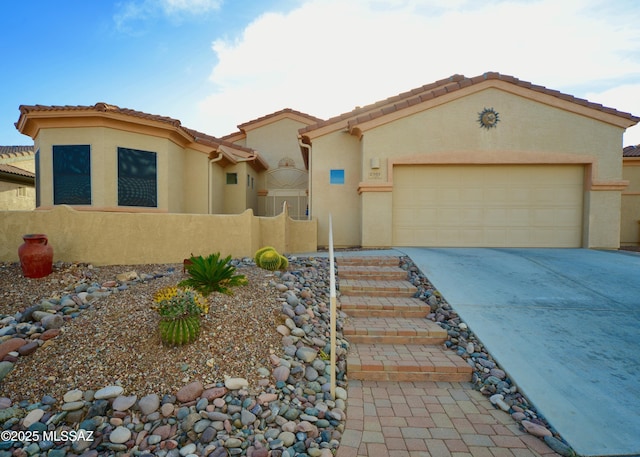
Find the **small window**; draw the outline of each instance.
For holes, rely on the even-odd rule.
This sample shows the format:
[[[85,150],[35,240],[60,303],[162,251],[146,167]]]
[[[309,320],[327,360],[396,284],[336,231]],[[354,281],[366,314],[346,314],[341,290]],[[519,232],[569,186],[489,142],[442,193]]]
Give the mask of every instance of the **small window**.
[[[17,197],[27,197],[27,188],[25,187],[19,187],[16,189],[17,193]]]
[[[238,182],[238,178],[237,173],[227,173],[226,176],[226,184],[237,184]]]
[[[157,162],[156,153],[126,148],[118,147],[118,206],[125,206],[150,207],[157,207]]]
[[[91,170],[90,149],[90,145],[63,145],[57,146],[53,145],[53,184],[54,204],[85,205],[91,205]]]
[[[345,180],[344,169],[334,169],[330,170],[330,184],[344,184]]]
[[[251,188],[254,189],[254,179],[255,178],[251,177]]]
[[[36,207],[40,207],[40,193],[41,195],[40,186],[40,152],[38,148],[35,153],[35,180],[36,202]]]
[[[247,186],[249,189],[250,185],[250,182],[251,178],[249,174],[247,174]]]

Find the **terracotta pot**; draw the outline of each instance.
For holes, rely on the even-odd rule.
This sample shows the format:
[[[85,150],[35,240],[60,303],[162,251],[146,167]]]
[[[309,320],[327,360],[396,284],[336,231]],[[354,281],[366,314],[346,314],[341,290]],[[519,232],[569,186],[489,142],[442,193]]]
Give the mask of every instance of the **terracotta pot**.
[[[41,278],[47,276],[52,272],[53,254],[53,248],[48,243],[48,237],[44,234],[27,234],[23,236],[24,243],[19,247],[18,252],[19,257],[24,276],[30,278]]]

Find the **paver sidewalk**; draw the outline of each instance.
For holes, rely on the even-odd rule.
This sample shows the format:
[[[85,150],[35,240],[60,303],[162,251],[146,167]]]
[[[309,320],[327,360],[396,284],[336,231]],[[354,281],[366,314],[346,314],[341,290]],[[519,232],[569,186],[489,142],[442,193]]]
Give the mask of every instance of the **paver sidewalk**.
[[[510,416],[492,406],[487,398],[466,383],[434,382],[403,382],[349,381],[346,427],[336,457],[545,457],[558,456],[543,441],[522,431]]]

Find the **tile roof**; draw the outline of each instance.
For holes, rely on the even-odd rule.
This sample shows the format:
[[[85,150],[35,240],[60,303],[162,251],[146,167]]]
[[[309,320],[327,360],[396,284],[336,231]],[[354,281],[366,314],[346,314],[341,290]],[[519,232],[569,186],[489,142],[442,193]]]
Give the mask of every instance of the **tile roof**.
[[[35,178],[35,174],[31,172],[22,169],[8,164],[0,164],[0,174],[7,174],[29,178]]]
[[[580,105],[624,118],[636,123],[640,121],[640,117],[595,103],[524,81],[509,75],[505,75],[495,72],[487,72],[482,75],[470,78],[457,74],[388,98],[363,107],[359,107],[351,111],[307,127],[300,129],[299,134],[303,136],[307,133],[332,124],[344,124],[349,127],[404,109],[419,103],[445,95],[470,86],[490,80],[498,80],[513,84],[517,86],[548,95]]]
[[[5,159],[17,158],[22,157],[31,157],[34,153],[34,146],[0,146],[0,160]]]
[[[179,120],[164,116],[150,114],[126,108],[121,108],[115,105],[111,105],[103,102],[99,102],[92,106],[74,105],[53,105],[49,106],[43,105],[20,105],[21,116],[32,112],[61,111],[96,111],[100,112],[122,114],[135,117],[162,122],[178,127],[182,124]],[[16,127],[19,125],[16,122]]]
[[[323,122],[323,120],[314,116],[298,111],[294,110],[290,108],[286,108],[275,112],[252,120],[239,125],[238,124],[238,129],[243,130],[247,127],[253,124],[260,123],[266,120],[280,116],[284,114],[290,114],[301,117],[306,118],[314,124]]]
[[[231,149],[232,154],[236,156],[241,160],[251,158],[255,159],[253,164],[261,168],[268,169],[267,163],[252,149],[246,148],[227,141],[183,126],[179,120],[169,117],[145,113],[140,111],[120,107],[101,102],[91,106],[85,106],[81,105],[75,106],[66,105],[62,106],[28,105],[21,105],[20,110],[21,114],[16,126],[19,130],[24,120],[28,114],[35,112],[79,112],[83,111],[118,114],[167,124],[177,129],[185,134],[190,139],[194,142],[206,145],[218,149],[221,145]]]
[[[623,148],[623,157],[640,157],[640,145],[631,145],[633,146],[628,146]]]

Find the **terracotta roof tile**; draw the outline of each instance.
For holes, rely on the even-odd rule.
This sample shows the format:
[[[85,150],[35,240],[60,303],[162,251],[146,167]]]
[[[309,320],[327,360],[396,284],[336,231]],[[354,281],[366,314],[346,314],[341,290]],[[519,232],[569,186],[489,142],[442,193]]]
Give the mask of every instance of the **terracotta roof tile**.
[[[322,122],[323,120],[314,116],[298,111],[294,110],[290,108],[286,108],[275,112],[246,122],[237,126],[240,131],[253,124],[261,122],[268,119],[276,117],[282,114],[292,114],[303,117],[308,119],[314,123]]]
[[[623,148],[623,157],[640,157],[640,145],[631,145],[633,146],[628,146]]]
[[[126,108],[121,108],[115,105],[111,105],[103,102],[99,102],[92,106],[87,106],[79,105],[75,106],[65,105],[54,105],[50,106],[40,105],[21,105],[20,110],[22,114],[27,114],[36,111],[92,111],[107,112],[123,114],[135,117],[152,120],[167,123],[177,127],[181,125],[179,120],[164,116],[150,114]]]
[[[5,159],[21,157],[28,157],[34,154],[34,146],[0,146],[0,159]]]
[[[207,145],[216,148],[220,146],[225,146],[231,149],[235,155],[242,159],[253,157],[255,156],[261,167],[269,168],[265,161],[252,149],[243,147],[230,142],[183,126],[179,120],[164,116],[150,114],[126,108],[122,108],[102,102],[99,102],[92,106],[71,106],[67,105],[63,106],[25,105],[20,106],[21,118],[26,115],[33,112],[74,111],[95,111],[99,112],[119,114],[168,124],[185,133],[195,142]]]
[[[31,172],[22,169],[8,164],[0,164],[0,173],[3,173],[30,178],[35,178],[35,174]]]
[[[344,123],[351,128],[361,122],[378,117],[375,112],[383,115],[398,111],[421,102],[427,101],[488,80],[499,80],[561,99],[610,114],[628,119],[635,122],[639,122],[640,118],[629,113],[623,112],[567,94],[525,81],[509,75],[503,75],[497,72],[488,72],[481,75],[469,78],[456,74],[449,77],[374,103],[363,107],[359,107],[353,110],[299,130],[299,135],[330,125]]]

